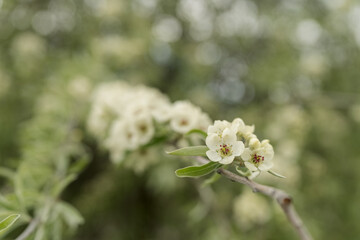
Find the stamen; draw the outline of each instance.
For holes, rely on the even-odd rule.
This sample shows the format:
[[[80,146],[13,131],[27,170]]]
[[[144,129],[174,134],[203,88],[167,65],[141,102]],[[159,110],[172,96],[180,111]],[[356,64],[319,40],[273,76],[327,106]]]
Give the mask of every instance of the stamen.
[[[224,156],[230,155],[232,152],[230,148],[231,146],[226,145],[228,144],[222,144],[224,145],[220,145],[220,149],[219,150],[221,155]]]
[[[255,154],[254,153],[253,159],[252,159],[254,164],[257,166],[261,164],[264,160],[264,156],[259,155]]]

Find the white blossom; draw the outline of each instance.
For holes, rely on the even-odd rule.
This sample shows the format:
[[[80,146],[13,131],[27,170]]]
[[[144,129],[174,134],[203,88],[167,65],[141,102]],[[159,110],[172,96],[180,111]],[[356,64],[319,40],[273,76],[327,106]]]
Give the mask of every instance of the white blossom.
[[[95,91],[92,100],[92,105],[87,124],[89,130],[102,144],[110,153],[111,159],[117,163],[121,162],[127,153],[138,149],[152,140],[155,134],[156,128],[166,127],[169,126],[175,132],[184,134],[193,129],[197,129],[206,130],[211,123],[209,116],[202,112],[200,108],[195,106],[187,101],[178,101],[172,104],[167,97],[157,90],[143,86],[133,86],[121,81],[102,83]],[[194,138],[194,143],[198,136],[190,136]]]
[[[268,203],[261,195],[255,194],[249,190],[246,190],[239,196],[234,200],[234,214],[235,220],[239,225],[239,226],[245,230],[249,230],[251,228],[255,226],[259,226],[259,224],[263,224],[270,220],[270,207]]]
[[[221,137],[223,132],[226,128],[231,128],[231,123],[225,120],[216,120],[214,123],[214,125],[210,125],[207,132],[208,134],[212,134],[214,133]]]
[[[246,167],[251,171],[267,171],[272,168],[273,164],[272,160],[274,155],[274,151],[272,146],[269,142],[269,140],[264,140],[260,142],[254,134],[253,137],[249,140],[248,147],[246,147],[244,151],[241,155],[241,157],[244,161]]]
[[[233,120],[231,124],[232,126],[235,130],[238,135],[247,138],[251,133],[252,135],[255,129],[254,125],[245,125],[244,121],[240,118],[237,118]]]
[[[152,109],[151,113],[153,117],[157,122],[162,123],[169,121],[171,117],[171,107],[170,103],[163,102],[159,102],[159,103],[156,108]]]
[[[137,140],[139,145],[143,145],[147,143],[153,138],[155,131],[155,130],[151,116],[152,115],[143,114],[133,119],[135,120],[131,123],[134,125],[134,128],[137,133],[136,135],[138,139]]]
[[[239,156],[243,153],[244,149],[244,145],[242,141],[237,141],[237,137],[235,132],[229,128],[225,128],[221,134],[221,136],[215,133],[210,133],[206,139],[206,144],[209,148],[206,154],[210,160],[215,162],[219,162],[223,164],[228,164],[232,163],[235,157]]]
[[[196,129],[199,125],[200,118],[202,113],[200,109],[189,102],[187,101],[178,101],[174,103],[171,116],[170,125],[172,129],[176,132],[178,132],[184,134],[193,129]]]
[[[92,87],[90,82],[88,78],[80,75],[81,76],[77,76],[71,80],[68,84],[67,89],[69,93],[73,96],[78,99],[83,99],[83,100],[87,99]]]

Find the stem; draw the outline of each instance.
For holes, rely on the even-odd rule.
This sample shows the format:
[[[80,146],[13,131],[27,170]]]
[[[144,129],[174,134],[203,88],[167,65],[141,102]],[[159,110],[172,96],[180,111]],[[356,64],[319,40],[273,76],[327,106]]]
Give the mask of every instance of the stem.
[[[51,198],[48,198],[40,212],[33,218],[27,227],[15,240],[24,240],[31,235],[38,226],[40,223],[44,223],[46,222],[49,215],[49,212],[53,206],[55,202],[55,200]]]
[[[272,198],[277,201],[280,206],[291,224],[295,229],[301,240],[311,240],[313,239],[300,217],[296,211],[293,205],[291,196],[282,190],[254,182],[245,177],[240,176],[220,167],[217,171],[217,173],[233,181],[249,186],[254,192],[258,192],[268,196]]]
[[[40,221],[41,220],[37,217],[38,218],[33,218],[30,223],[27,227],[22,233],[22,234],[18,236],[15,240],[23,240],[27,239],[28,236],[35,230],[38,225]]]

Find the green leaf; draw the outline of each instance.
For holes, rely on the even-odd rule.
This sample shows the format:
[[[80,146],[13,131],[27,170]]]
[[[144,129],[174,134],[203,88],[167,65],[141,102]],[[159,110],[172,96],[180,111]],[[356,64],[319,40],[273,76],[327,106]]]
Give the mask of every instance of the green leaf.
[[[176,170],[175,172],[178,177],[198,177],[206,175],[212,172],[218,168],[222,166],[222,164],[215,162],[210,162],[206,164],[199,166],[192,166]]]
[[[68,170],[68,173],[79,173],[83,170],[84,170],[86,166],[90,163],[89,158],[86,156],[85,156],[78,159],[73,163],[71,165]]]
[[[52,196],[57,197],[61,194],[64,189],[71,183],[77,179],[77,175],[75,174],[71,174],[69,175],[57,183],[54,187],[52,194]]]
[[[206,156],[206,151],[210,150],[209,149],[208,147],[204,145],[205,146],[201,146],[185,147],[177,150],[170,152],[167,153],[171,155],[184,156]]]
[[[251,175],[251,173],[249,169],[247,167],[243,166],[238,167],[237,165],[236,170],[240,175],[247,177]]]
[[[16,201],[10,202],[6,197],[1,194],[0,195],[0,207],[8,210],[13,211],[17,209],[18,207],[14,202]]]
[[[7,229],[13,224],[14,224],[16,220],[20,217],[20,214],[13,214],[11,215],[10,215],[0,222],[0,232],[1,232]]]
[[[191,130],[184,135],[190,135],[196,133],[201,135],[205,137],[206,138],[207,137],[207,133],[199,129],[193,129]]]
[[[277,177],[282,178],[286,178],[286,177],[275,172],[271,170],[268,170],[268,174],[269,173]]]
[[[63,218],[65,222],[68,226],[69,227],[73,229],[77,228],[79,225],[84,223],[84,219],[76,208],[69,204],[65,202],[59,202],[56,206],[56,211],[58,211],[59,215]]]

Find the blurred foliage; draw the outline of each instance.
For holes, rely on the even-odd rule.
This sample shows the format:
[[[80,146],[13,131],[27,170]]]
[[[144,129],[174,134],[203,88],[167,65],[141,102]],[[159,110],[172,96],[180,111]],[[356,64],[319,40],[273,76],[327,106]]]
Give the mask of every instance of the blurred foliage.
[[[21,212],[22,216],[5,239],[13,239],[23,231],[30,219],[37,219],[41,222],[31,239],[85,239],[296,239],[295,234],[278,208],[266,198],[254,201],[268,205],[270,218],[243,224],[241,203],[245,201],[240,195],[246,188],[222,179],[207,187],[201,187],[202,180],[177,179],[173,171],[185,165],[178,159],[150,154],[161,160],[143,173],[136,171],[131,163],[125,168],[111,164],[108,155],[86,132],[84,125],[87,116],[91,91],[99,82],[117,79],[158,88],[173,100],[188,99],[200,106],[215,119],[232,119],[240,116],[248,123],[257,125],[256,134],[271,140],[275,148],[275,171],[287,176],[286,181],[262,175],[260,181],[283,188],[294,196],[296,207],[316,239],[353,239],[360,234],[358,223],[360,216],[359,161],[357,144],[360,140],[360,86],[358,66],[360,62],[360,4],[351,0],[314,1],[298,0],[267,1],[231,0],[183,0],[177,1],[145,0],[123,1],[69,0],[0,0],[0,141],[1,181],[0,216]]]

